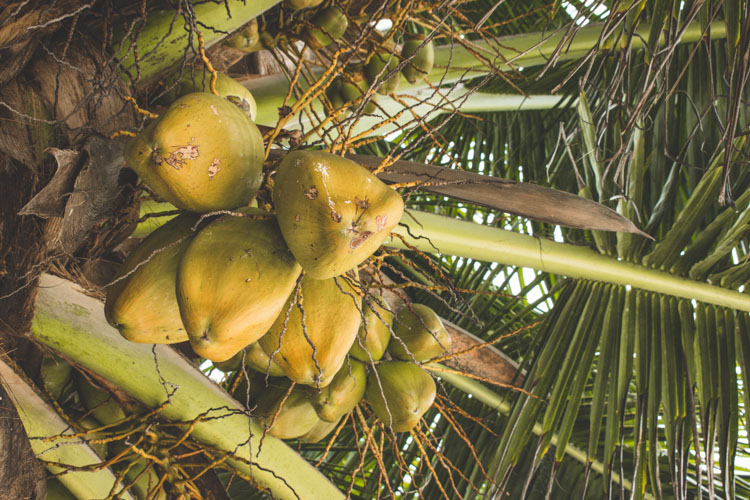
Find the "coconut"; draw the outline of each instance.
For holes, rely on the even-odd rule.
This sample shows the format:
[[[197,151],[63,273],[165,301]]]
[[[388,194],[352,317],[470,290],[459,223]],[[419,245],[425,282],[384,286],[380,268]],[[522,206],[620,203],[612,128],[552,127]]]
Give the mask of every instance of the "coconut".
[[[272,361],[259,344],[256,342],[247,347],[245,350],[245,364],[250,368],[260,373],[275,377],[285,376],[284,372],[275,361]]]
[[[40,377],[50,394],[56,401],[60,401],[70,390],[72,386],[72,367],[66,360],[48,353],[43,360],[40,369]]]
[[[300,10],[306,8],[312,8],[317,6],[321,4],[323,0],[285,0],[285,5],[290,8],[294,10]]]
[[[410,83],[414,83],[428,74],[432,69],[434,62],[434,48],[431,40],[425,44],[426,35],[409,35],[405,40],[402,48],[401,55],[403,59],[408,60],[407,65],[401,70],[404,76]]]
[[[329,422],[319,419],[307,433],[297,438],[301,441],[307,443],[315,443],[320,441],[325,438],[336,429],[341,419],[339,419],[333,422]]]
[[[330,422],[336,422],[344,415],[350,412],[361,399],[364,394],[367,378],[364,364],[350,358],[341,368],[334,377],[331,383],[318,391],[313,391],[312,401],[318,415],[323,420]]]
[[[344,363],[347,354],[356,336],[361,319],[359,307],[361,300],[358,294],[344,279],[336,278],[317,280],[306,274],[301,281],[301,305],[304,312],[304,323],[296,295],[292,293],[278,318],[266,335],[261,338],[259,343],[267,355],[273,359],[290,379],[298,383],[318,387],[324,387],[328,385]]]
[[[196,92],[184,96],[175,101],[168,110],[126,145],[124,155],[126,162],[156,194],[178,207],[195,212],[204,212],[236,208],[248,204],[254,197],[261,183],[264,157],[264,146],[259,130],[238,107],[226,99],[209,93]]]
[[[222,43],[227,46],[248,53],[257,51],[262,47],[260,43],[260,37],[257,19],[254,19]]]
[[[441,319],[432,309],[425,305],[419,304],[410,304],[411,308],[405,307],[399,311],[394,326],[395,337],[391,338],[388,348],[389,352],[396,358],[407,361],[413,358],[417,361],[424,361],[444,354],[451,349],[451,336],[446,330]]]
[[[391,230],[400,220],[404,205],[398,193],[387,186],[369,171],[352,161],[329,153],[314,151],[294,151],[287,154],[278,167],[274,184],[273,197],[280,228],[291,251],[308,275],[319,280],[340,275],[358,265],[370,256],[390,234]]]
[[[431,407],[436,395],[436,386],[433,378],[419,366],[410,362],[400,361],[386,361],[378,364],[375,369],[376,374],[371,374],[367,381],[366,398],[378,419],[398,433],[408,431],[417,425],[424,414]]]
[[[386,75],[395,70],[399,63],[398,57],[389,53],[374,53],[370,58],[365,68],[368,84],[372,86],[379,82],[377,92],[381,94],[389,94],[396,91],[400,82],[400,73],[396,72],[391,77],[384,79]]]
[[[223,216],[202,229],[192,240],[181,261],[177,273],[177,298],[182,319],[193,349],[198,355],[213,361],[225,361],[262,336],[273,323],[281,311],[285,301],[293,289],[301,270],[286,246],[274,218],[261,210],[247,209],[244,216]]]
[[[234,104],[254,122],[257,112],[257,104],[251,92],[243,85],[224,73],[216,72],[217,78],[214,85],[218,96],[225,98]],[[200,92],[211,93],[210,83],[213,75],[206,71],[196,69],[192,70],[188,68],[178,81],[173,80],[166,84],[169,89],[158,101],[168,105],[178,98],[191,93]]]
[[[119,331],[123,337],[134,342],[163,344],[181,342],[189,340],[180,316],[175,290],[177,267],[194,233],[193,228],[200,218],[194,214],[182,214],[159,227],[134,249],[120,267],[111,285],[107,289],[105,308],[106,320]]]
[[[260,417],[262,423],[266,426],[269,434],[281,439],[292,439],[297,438],[309,432],[319,419],[306,391],[300,387],[294,387],[288,395],[289,381],[269,386],[257,397],[257,406],[253,413]]]
[[[303,36],[305,40],[311,47],[316,49],[326,46],[342,37],[348,26],[348,21],[346,15],[340,7],[336,6],[330,6],[319,11],[309,20],[313,27],[307,29]]]
[[[351,348],[349,354],[360,361],[367,362],[380,360],[384,354],[388,345],[391,334],[391,326],[393,322],[393,315],[382,297],[371,297],[371,300],[364,306],[363,321],[358,333],[358,336]]]

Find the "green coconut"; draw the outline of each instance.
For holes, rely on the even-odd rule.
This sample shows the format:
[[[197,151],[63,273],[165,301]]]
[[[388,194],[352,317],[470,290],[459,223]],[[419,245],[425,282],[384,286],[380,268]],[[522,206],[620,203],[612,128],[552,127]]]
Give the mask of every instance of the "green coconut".
[[[378,419],[398,433],[408,431],[417,425],[422,417],[431,406],[436,396],[436,385],[432,377],[419,366],[410,362],[400,361],[385,361],[378,364],[375,369],[376,373],[371,375],[367,380],[366,398]]]
[[[341,92],[342,80],[341,78],[336,78],[326,87],[325,94],[329,101],[333,110],[339,109],[345,106],[346,102]]]
[[[264,152],[263,140],[257,127],[240,108],[223,98],[206,92],[195,92],[179,98],[158,118],[126,145],[124,155],[126,162],[156,194],[178,207],[195,212],[205,212],[235,208],[246,205],[254,198],[261,183]]]
[[[391,338],[388,348],[389,352],[396,358],[407,361],[412,360],[412,356],[417,361],[424,361],[447,353],[451,347],[451,336],[446,330],[442,321],[436,313],[429,307],[421,304],[410,304],[411,310],[407,306],[400,310],[394,323],[394,338]]]
[[[385,79],[385,76],[396,69],[400,62],[398,56],[388,53],[374,53],[370,58],[365,67],[365,72],[367,76],[367,81],[370,87],[378,83],[377,92],[381,94],[389,94],[395,92],[400,84],[400,72],[394,72],[393,76]]]
[[[76,387],[81,401],[86,409],[90,411],[94,418],[102,425],[107,425],[126,419],[126,415],[123,409],[117,401],[108,393],[92,385],[83,375],[76,376]]]
[[[285,383],[272,385],[265,389],[257,398],[257,405],[253,414],[259,416],[261,421],[271,435],[281,439],[293,439],[304,435],[309,432],[319,419],[306,391],[300,387],[294,387],[288,395],[289,382],[288,379]]]
[[[97,429],[103,426],[94,417],[86,417],[81,419],[77,422],[80,427],[86,431]],[[106,442],[89,442],[89,446],[102,458],[106,458],[108,447]],[[100,441],[107,437],[105,434],[99,433],[87,433],[84,440],[91,441]]]
[[[251,53],[261,49],[260,37],[257,19],[255,18],[229,38],[223,42],[224,45],[245,52]]]
[[[243,351],[240,351],[230,358],[224,361],[216,361],[212,362],[213,366],[221,371],[225,373],[235,371],[239,369],[242,365],[242,361]]]
[[[275,377],[285,376],[284,372],[274,360],[273,362],[257,342],[248,346],[245,350],[245,364],[250,368],[260,373]]]
[[[290,379],[298,383],[316,387],[324,387],[328,385],[344,363],[347,354],[356,336],[361,319],[359,307],[361,302],[359,295],[344,279],[336,278],[318,280],[306,275],[302,280],[300,288],[304,321],[294,292],[289,298],[281,313],[266,335],[261,338],[259,343],[267,355],[273,359]]]
[[[301,270],[286,246],[273,216],[258,209],[246,209],[244,216],[223,216],[202,229],[192,240],[181,261],[177,273],[177,298],[182,319],[193,349],[199,356],[215,361],[225,361],[260,338],[273,324],[294,287]]]
[[[328,422],[336,422],[344,415],[350,412],[363,397],[367,380],[365,367],[361,362],[352,359],[344,363],[333,379],[331,383],[318,391],[313,390],[312,401],[319,417]]]
[[[290,8],[294,10],[300,10],[306,8],[311,8],[316,7],[321,4],[324,0],[285,0],[285,5]]]
[[[211,93],[210,83],[213,75],[206,71],[188,68],[177,82],[173,80],[167,83],[169,89],[158,101],[168,105],[178,98],[191,93],[200,92]],[[215,86],[217,94],[233,103],[254,122],[257,112],[257,104],[251,92],[243,85],[224,73],[218,72]]]
[[[105,308],[105,315],[108,322],[120,331],[122,336],[131,341],[145,343],[174,343],[189,340],[180,316],[175,289],[176,276],[178,265],[194,234],[193,229],[199,218],[196,214],[182,214],[157,229],[132,251],[120,268],[111,285],[107,289]]]
[[[404,204],[397,192],[387,186],[369,171],[352,161],[326,152],[298,150],[288,153],[279,165],[275,179],[273,197],[280,228],[291,251],[308,275],[319,280],[340,275],[357,266],[375,252],[401,218]]]
[[[320,441],[325,438],[335,430],[339,424],[341,419],[331,422],[319,419],[307,433],[297,438],[301,441],[307,443],[315,443]]]
[[[40,377],[50,394],[56,401],[60,401],[72,388],[72,367],[68,362],[61,358],[50,354],[44,356],[40,370]]]
[[[343,79],[341,83],[340,90],[343,101],[347,105],[352,109],[358,108],[360,100],[364,97],[368,89],[368,84],[363,74],[355,72],[348,75],[348,78]],[[377,108],[375,104],[373,95],[365,105],[363,111],[369,114],[375,112]]]
[[[328,45],[341,38],[345,32],[348,26],[348,21],[346,15],[340,7],[336,6],[332,6],[320,10],[310,19],[310,23],[314,26],[305,30],[303,37],[308,44],[313,48],[317,49]]]
[[[391,335],[391,326],[393,322],[393,315],[382,297],[373,297],[364,307],[363,314],[364,318],[359,330],[357,338],[351,348],[349,354],[355,358],[366,363],[374,361],[380,360],[384,354],[388,345]]]
[[[426,35],[409,35],[405,40],[402,48],[401,55],[403,59],[408,60],[407,65],[402,69],[402,73],[408,82],[413,83],[429,74],[433,67],[434,61],[434,49],[432,41],[425,43]]]

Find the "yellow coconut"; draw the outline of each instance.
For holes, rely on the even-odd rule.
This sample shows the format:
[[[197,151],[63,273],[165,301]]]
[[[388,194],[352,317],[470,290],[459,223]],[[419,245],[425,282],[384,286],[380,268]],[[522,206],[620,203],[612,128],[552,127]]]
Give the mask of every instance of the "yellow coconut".
[[[424,361],[447,353],[451,347],[451,336],[446,330],[442,321],[436,313],[426,305],[418,304],[409,304],[411,305],[400,310],[394,323],[394,336],[390,341],[388,348],[389,352],[396,358],[406,361],[412,360],[412,356],[416,361]]]
[[[265,353],[273,359],[290,379],[298,383],[318,387],[324,387],[329,384],[344,362],[347,354],[356,336],[361,319],[360,310],[361,298],[343,277],[319,280],[304,275],[301,285],[302,312],[294,293],[290,297],[276,321],[267,333],[258,341]]]
[[[287,154],[278,167],[275,179],[273,197],[280,228],[290,249],[307,274],[316,279],[324,279],[339,275],[355,267],[375,252],[401,218],[404,205],[398,193],[384,184],[373,174],[353,161],[328,153],[316,151],[294,151]]]
[[[107,292],[105,307],[105,315],[109,323],[118,329],[125,338],[133,342],[152,343],[171,343],[187,341],[188,337],[181,320],[175,290],[176,275],[179,262],[194,234],[193,229],[199,218],[196,214],[182,214],[157,229],[132,251],[119,270]]]
[[[124,156],[127,163],[156,194],[178,207],[195,212],[206,212],[224,209],[231,209],[246,205],[254,198],[262,180],[262,169],[264,158],[264,146],[259,130],[238,107],[226,99],[209,93],[197,92],[180,97],[158,118],[126,145]]]
[[[274,218],[269,214],[256,209],[247,209],[244,216],[229,215],[221,217],[204,228],[193,238],[180,263],[177,274],[177,297],[182,319],[194,351],[199,355],[213,361],[225,361],[262,336],[276,320],[300,273],[300,268],[287,248]]]
[[[417,425],[424,414],[431,407],[436,395],[436,386],[433,378],[419,366],[410,362],[402,361],[387,361],[377,364],[375,371],[368,379],[366,391],[366,397],[376,416],[387,426],[398,432],[409,431]]]

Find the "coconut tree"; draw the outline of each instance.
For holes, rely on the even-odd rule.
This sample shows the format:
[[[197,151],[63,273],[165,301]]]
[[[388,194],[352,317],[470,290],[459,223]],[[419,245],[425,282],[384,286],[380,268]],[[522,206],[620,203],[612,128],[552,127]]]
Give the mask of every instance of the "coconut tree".
[[[301,9],[293,2],[143,4],[126,2],[38,6],[26,1],[6,7],[0,48],[11,62],[1,74],[4,121],[2,126],[3,274],[3,376],[39,458],[79,499],[102,495],[281,496],[438,497],[645,497],[750,497],[744,470],[747,442],[745,415],[750,304],[747,235],[750,199],[746,172],[748,9],[744,2],[627,2],[501,3],[478,0],[467,2],[327,2]],[[105,324],[100,302],[116,262],[129,252],[140,204],[143,215],[135,234],[150,233],[149,222],[174,215],[174,207],[143,199],[150,191],[122,166],[122,143],[151,120],[176,80],[188,75],[203,89],[216,92],[216,67],[229,70],[253,93],[266,147],[267,173],[288,148],[309,147],[348,155],[400,191],[408,211],[374,259],[359,270],[399,302],[429,304],[447,323],[458,352],[422,365],[439,381],[436,401],[413,431],[396,434],[373,417],[370,405],[358,405],[321,443],[285,445],[260,429],[244,397],[232,398],[171,347],[129,344]],[[96,415],[101,402],[86,410],[82,377],[116,402],[117,417]],[[408,41],[434,45],[434,68],[419,68],[399,50]],[[350,23],[343,38],[326,45],[336,28],[316,16],[336,3]],[[49,367],[74,366],[76,389],[64,386],[55,398]],[[236,369],[221,383],[231,391],[247,373]],[[270,189],[261,189],[257,204],[271,208]],[[96,456],[96,441],[113,443],[105,456]],[[86,412],[100,419],[93,429],[82,426]],[[415,82],[391,83],[405,68]],[[335,93],[345,84],[355,89],[344,98]],[[273,70],[257,78],[259,60]],[[83,286],[93,298],[82,295],[70,282]],[[34,484],[33,472],[19,478]]]

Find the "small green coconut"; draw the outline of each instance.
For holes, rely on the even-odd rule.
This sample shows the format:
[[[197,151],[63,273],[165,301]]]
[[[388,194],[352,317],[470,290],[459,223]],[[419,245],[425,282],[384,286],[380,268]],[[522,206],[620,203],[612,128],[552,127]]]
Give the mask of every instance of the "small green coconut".
[[[365,68],[368,83],[371,87],[377,83],[380,83],[377,92],[381,94],[389,94],[395,92],[399,85],[401,76],[399,72],[394,72],[393,76],[385,78],[389,73],[396,69],[399,64],[399,58],[395,55],[387,53],[374,53],[370,58]]]
[[[395,337],[391,338],[388,348],[389,352],[396,358],[407,361],[414,359],[418,361],[424,361],[447,353],[451,347],[451,336],[446,330],[442,321],[436,313],[426,305],[418,304],[413,304],[400,310],[394,323],[394,331]]]
[[[372,297],[368,303],[364,306],[364,317],[363,322],[359,329],[358,336],[351,349],[349,354],[360,361],[367,363],[380,360],[383,356],[388,345],[391,335],[391,326],[393,322],[393,315],[382,297]]]
[[[436,386],[433,378],[419,366],[410,362],[400,361],[385,361],[378,364],[375,369],[376,373],[367,378],[366,398],[378,419],[396,432],[402,432],[409,431],[417,425],[422,417],[432,405],[436,395]]]
[[[341,417],[351,411],[363,397],[367,381],[365,366],[359,361],[348,359],[335,376],[330,384],[318,391],[313,390],[312,401],[320,419],[330,422],[338,421]]]
[[[325,438],[334,431],[339,424],[341,419],[331,422],[320,419],[307,433],[297,438],[301,441],[307,443],[315,443],[320,441]]]
[[[320,421],[306,391],[300,387],[294,387],[288,394],[289,380],[285,384],[269,386],[257,397],[257,406],[253,414],[258,415],[270,434],[281,439],[294,439],[306,434]]]
[[[413,83],[429,74],[433,67],[434,61],[434,49],[432,41],[425,43],[426,35],[409,35],[405,40],[402,48],[401,55],[402,59],[408,60],[407,65],[402,69],[402,73],[408,82]]]
[[[341,38],[345,32],[348,26],[348,20],[345,14],[341,8],[337,6],[330,6],[319,11],[309,20],[313,27],[306,30],[303,37],[310,47],[317,49],[328,45]]]

